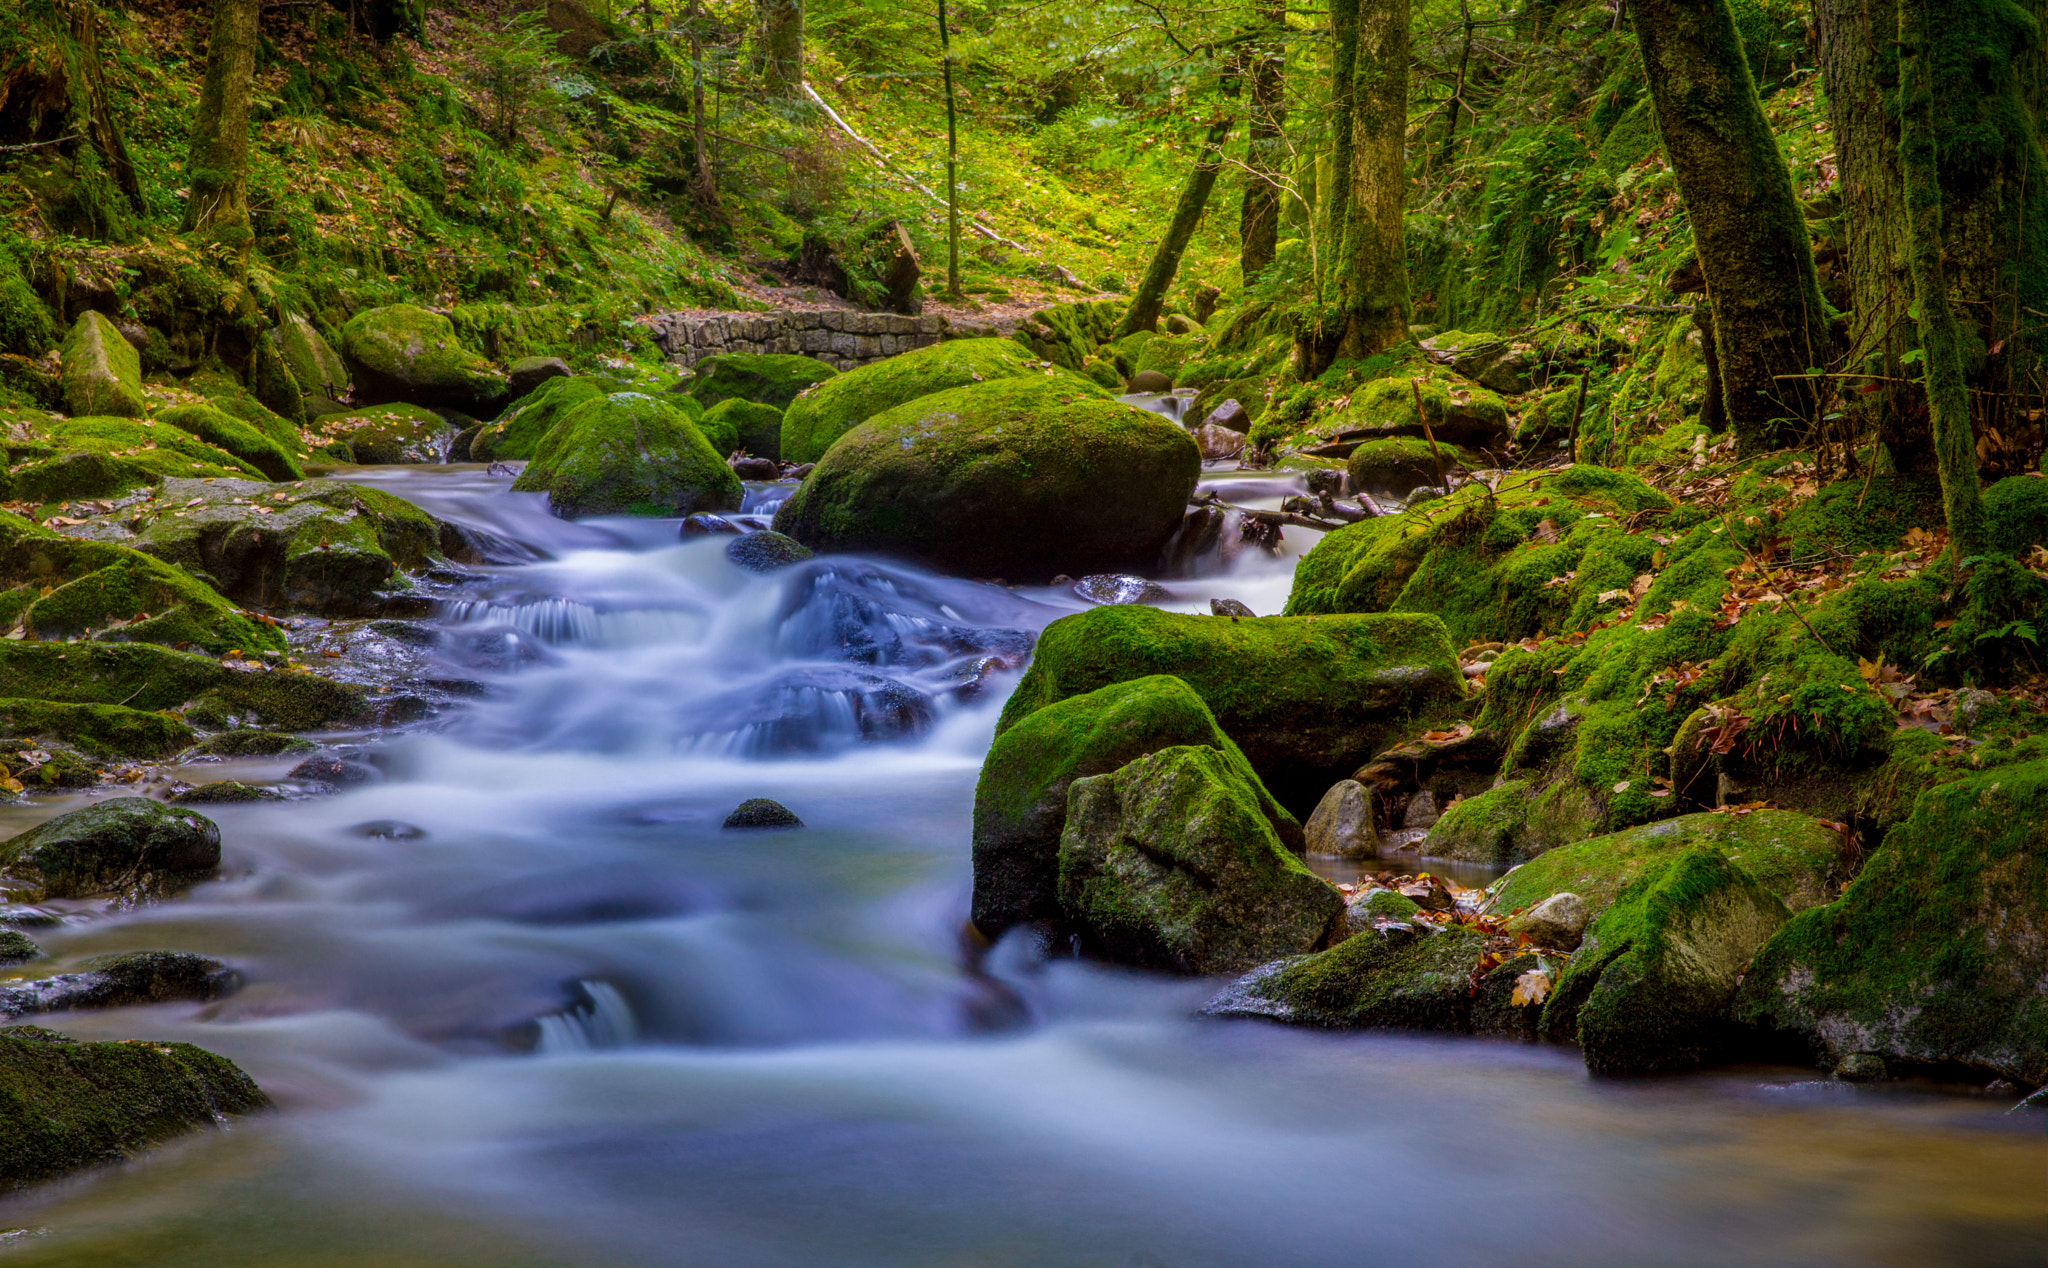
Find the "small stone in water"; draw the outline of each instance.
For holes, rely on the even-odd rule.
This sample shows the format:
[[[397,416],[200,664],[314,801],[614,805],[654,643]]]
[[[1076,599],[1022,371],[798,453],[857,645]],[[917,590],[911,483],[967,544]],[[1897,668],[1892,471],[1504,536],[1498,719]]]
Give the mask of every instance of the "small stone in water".
[[[346,829],[351,835],[365,838],[380,839],[408,840],[425,838],[428,834],[425,830],[415,825],[398,820],[382,819],[358,823]]]
[[[772,799],[754,798],[743,802],[728,815],[722,826],[727,829],[766,829],[803,827],[803,822],[796,814]]]
[[[688,516],[681,525],[680,536],[685,539],[712,535],[738,535],[742,530],[722,516],[704,513]]]
[[[1834,1071],[1836,1078],[1849,1082],[1871,1082],[1885,1079],[1888,1073],[1886,1064],[1880,1055],[1872,1053],[1854,1053],[1843,1057]]]
[[[1168,376],[1157,370],[1144,370],[1133,376],[1128,385],[1131,394],[1163,393],[1169,391],[1172,385]]]
[[[1233,398],[1224,401],[1212,410],[1204,420],[1204,426],[1215,426],[1241,434],[1250,431],[1251,421],[1243,405]]]
[[[1226,616],[1234,618],[1255,618],[1257,614],[1245,604],[1237,600],[1225,598],[1212,598],[1211,603],[1211,614],[1217,616]]]
[[[293,768],[286,776],[288,780],[337,786],[364,783],[376,778],[377,772],[367,765],[329,754],[311,756]]]
[[[813,558],[813,552],[792,538],[771,530],[747,534],[730,541],[725,550],[727,557],[738,566],[756,572],[768,572]]]
[[[1164,588],[1147,579],[1129,575],[1105,574],[1084,577],[1072,585],[1072,592],[1082,599],[1102,606],[1129,605],[1154,605],[1170,596]]]
[[[172,804],[220,804],[259,801],[282,800],[282,794],[267,788],[229,780],[205,783],[176,794],[168,799]]]
[[[775,460],[763,457],[734,458],[728,465],[741,480],[772,481],[781,477],[781,464]]]

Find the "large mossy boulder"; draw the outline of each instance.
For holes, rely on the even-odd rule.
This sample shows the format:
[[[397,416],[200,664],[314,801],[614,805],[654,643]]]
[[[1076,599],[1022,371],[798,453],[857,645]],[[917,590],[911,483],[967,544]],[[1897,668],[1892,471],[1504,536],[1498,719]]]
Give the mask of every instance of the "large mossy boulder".
[[[698,424],[708,437],[730,438],[727,450],[743,450],[750,456],[780,459],[780,437],[783,413],[775,407],[734,398],[723,401],[710,407]]]
[[[1274,958],[1309,951],[1326,941],[1344,906],[1339,891],[1307,869],[1273,832],[1255,782],[1224,752],[1203,744],[1162,749],[1108,773],[1073,779],[1057,858],[1061,915],[1094,952],[1111,961],[1196,974],[1239,971]]]
[[[140,355],[108,318],[96,311],[82,313],[62,344],[61,390],[65,411],[75,416],[112,416],[138,418],[147,413],[147,403],[141,391]]]
[[[840,437],[874,417],[920,397],[972,384],[1031,375],[1046,377],[1040,361],[1013,340],[988,338],[951,341],[881,360],[819,383],[785,407],[780,446],[782,460],[800,463],[819,461]],[[1087,391],[1099,395],[1101,390],[1076,374],[1054,370],[1054,380],[1069,385],[1087,384]]]
[[[471,442],[469,460],[481,462],[530,459],[540,441],[571,409],[610,394],[610,387],[604,380],[588,376],[552,377],[519,401],[518,405],[494,423],[484,425]]]
[[[804,391],[835,377],[839,372],[829,364],[811,357],[789,354],[724,354],[704,358],[696,363],[690,376],[680,381],[674,389],[688,394],[708,410],[726,401],[739,401],[784,410]]]
[[[1031,665],[1003,710],[997,729],[998,738],[1039,708],[1116,683],[1162,674],[1180,677],[1199,695],[1275,796],[1299,815],[1313,807],[1328,787],[1371,759],[1419,717],[1452,710],[1464,699],[1463,677],[1442,624],[1432,617],[1407,615],[1232,619],[1174,613],[1136,605],[1100,607],[1053,622],[1042,633]]]
[[[1594,922],[1545,1003],[1540,1026],[1548,1037],[1578,1042],[1589,1071],[1610,1076],[1687,1070],[1720,1060],[1735,1050],[1729,1008],[1752,956],[1790,916],[1783,902],[1718,850],[1695,847],[1682,850],[1623,890]]]
[[[1472,1006],[1471,973],[1485,951],[1483,938],[1456,924],[1433,930],[1397,921],[1353,934],[1335,947],[1304,957],[1262,965],[1230,985],[1203,1008],[1203,1015],[1222,1018],[1254,1018],[1318,1027],[1462,1031],[1469,1027]]]
[[[282,321],[268,333],[269,340],[280,355],[303,396],[324,403],[337,401],[349,391],[350,380],[346,366],[341,358],[305,317],[295,314],[286,314]]]
[[[120,797],[62,814],[0,843],[0,883],[17,902],[38,902],[54,898],[156,896],[217,869],[222,854],[219,828],[202,814],[142,797]]]
[[[175,477],[265,479],[260,469],[185,431],[158,420],[97,416],[45,421],[37,426],[38,454],[11,471],[12,500],[45,504],[74,499],[113,497]]]
[[[351,318],[342,328],[342,353],[351,371],[358,397],[367,403],[402,402],[459,409],[480,416],[490,416],[508,396],[507,382],[484,358],[462,345],[449,318],[418,307],[401,304],[367,310]]]
[[[207,584],[154,556],[122,545],[80,540],[45,529],[19,517],[0,511],[0,625],[43,640],[88,639],[186,646],[220,655],[235,649],[248,654],[285,650],[281,632],[247,616]]]
[[[623,392],[588,401],[568,411],[537,444],[532,459],[512,487],[518,491],[547,493],[551,510],[567,519],[600,515],[687,516],[693,513],[739,509],[744,495],[742,484],[689,418],[672,405],[645,393]]]
[[[1040,581],[1063,571],[1077,576],[1149,567],[1180,523],[1200,471],[1200,451],[1184,431],[1162,416],[1115,401],[1077,375],[1002,379],[928,394],[871,418],[840,438],[777,514],[775,528],[822,552],[862,551],[901,557],[968,576]],[[835,387],[887,362],[832,380]],[[785,414],[785,458],[790,433]]]
[[[268,1098],[240,1069],[226,1059],[189,1044],[161,1042],[75,1042],[43,1028],[22,1026],[0,1030],[0,1187],[14,1188],[130,1157],[149,1146],[188,1131],[221,1123],[223,1115],[251,1113],[269,1106]]]
[[[273,485],[227,480],[205,481],[169,480],[146,505],[131,512],[134,548],[184,569],[246,607],[310,612],[333,616],[381,614],[391,607],[390,595],[413,589],[405,571],[422,568],[442,546],[442,525],[417,507],[382,491],[337,481],[316,480]]]
[[[1366,439],[1426,436],[1424,421],[1438,442],[1496,451],[1504,448],[1510,434],[1507,407],[1499,395],[1475,384],[1397,377],[1372,380],[1356,390],[1346,407],[1327,421],[1339,431],[1364,433]]]
[[[143,643],[62,643],[0,639],[0,681],[13,698],[74,704],[117,705],[143,711],[181,711],[190,719],[208,727],[259,726],[296,731],[361,722],[367,715],[365,688],[305,672],[266,668],[252,658],[230,658],[229,662]]]
[[[363,465],[436,464],[444,461],[454,430],[438,413],[415,404],[395,403],[352,408],[322,416],[314,426],[317,433],[329,442],[345,446],[352,462]]]
[[[1404,497],[1418,488],[1429,486],[1441,488],[1445,479],[1458,472],[1479,465],[1479,461],[1457,446],[1441,440],[1435,447],[1426,440],[1409,437],[1396,437],[1369,441],[1358,445],[1346,462],[1352,490],[1383,496]]]
[[[1795,912],[1827,902],[1832,894],[1830,883],[1843,853],[1843,836],[1837,828],[1796,812],[1760,809],[1744,812],[1701,812],[1643,825],[1552,849],[1517,867],[1494,885],[1493,909],[1504,914],[1532,906],[1559,892],[1579,894],[1596,916],[1606,909],[1624,889],[1689,850],[1709,849],[1724,855]]]
[[[14,738],[29,737],[62,742],[97,757],[165,758],[190,747],[198,736],[181,718],[108,704],[68,704],[0,696],[0,737]]]
[[[974,803],[972,921],[990,938],[1019,923],[1059,918],[1057,879],[1059,845],[1066,821],[1069,790],[1075,779],[1112,772],[1143,756],[1166,748],[1203,745],[1216,749],[1246,782],[1273,832],[1291,849],[1299,850],[1303,833],[1298,821],[1274,800],[1199,696],[1180,679],[1161,675],[1123,682],[1055,703],[1029,714],[995,740],[983,764]]]
[[[288,481],[305,479],[305,474],[290,450],[249,423],[208,404],[189,404],[161,411],[155,419],[184,431],[250,465],[272,480]]]
[[[1931,789],[1919,795],[1907,819],[1891,831],[1838,901],[1794,916],[1757,954],[1736,1001],[1735,1015],[1779,1053],[1802,1055],[1831,1066],[1858,1054],[1874,1055],[1899,1072],[1973,1069],[2030,1086],[2048,1085],[2048,761],[2037,760]]]

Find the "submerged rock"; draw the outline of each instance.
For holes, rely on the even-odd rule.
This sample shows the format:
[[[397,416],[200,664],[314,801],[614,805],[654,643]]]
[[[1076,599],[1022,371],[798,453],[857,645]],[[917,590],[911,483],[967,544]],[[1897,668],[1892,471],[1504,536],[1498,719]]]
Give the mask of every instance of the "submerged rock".
[[[1147,754],[1174,747],[1200,745],[1217,750],[1243,778],[1268,826],[1291,849],[1299,845],[1302,830],[1292,816],[1272,798],[1199,696],[1178,678],[1156,676],[1120,683],[1061,701],[1028,716],[996,737],[983,764],[974,801],[972,921],[991,938],[1018,923],[1059,918],[1058,857],[1069,808],[1069,791],[1075,779],[1112,772]]]
[[[15,1187],[131,1156],[149,1145],[192,1129],[217,1123],[224,1114],[245,1114],[269,1107],[269,1100],[244,1073],[224,1058],[188,1044],[151,1042],[79,1043],[38,1027],[0,1028],[0,1083],[10,1094],[0,1098],[0,1186]]]
[[[173,795],[169,800],[174,804],[182,805],[201,804],[231,804],[283,800],[283,795],[274,789],[230,780],[204,783]]]
[[[50,898],[152,896],[205,875],[220,865],[221,847],[219,828],[202,815],[139,797],[115,798],[60,815],[0,843],[0,881],[16,901],[38,902]]]
[[[376,768],[333,753],[322,753],[309,757],[294,767],[286,776],[286,780],[332,787],[341,787],[375,781],[379,776]]]
[[[568,411],[537,444],[531,461],[512,486],[517,491],[547,493],[551,510],[567,519],[598,515],[686,516],[699,511],[738,510],[744,497],[740,481],[708,443],[691,420],[673,406],[644,393],[624,392],[585,402]]]
[[[1139,604],[1155,606],[1170,596],[1165,588],[1143,577],[1118,574],[1108,574],[1083,577],[1072,585],[1071,590],[1078,597],[1098,605],[1122,605]]]
[[[1282,844],[1262,810],[1258,787],[1219,749],[1198,745],[1162,749],[1106,774],[1075,778],[1068,792],[1068,812],[1058,851],[1060,912],[1094,950],[1111,961],[1197,974],[1237,971],[1277,956],[1308,951],[1328,938],[1344,903],[1336,888],[1310,872]]]
[[[242,975],[219,961],[189,953],[146,950],[103,957],[88,962],[81,970],[0,986],[0,1015],[9,1017],[83,1009],[110,1008],[188,1000],[209,1001],[229,995],[242,985]]]
[[[1463,1031],[1469,1027],[1471,1003],[1470,975],[1485,946],[1481,937],[1457,925],[1425,934],[1406,924],[1357,932],[1335,947],[1312,955],[1263,965],[1231,984],[1202,1009],[1203,1015],[1222,1018],[1257,1018],[1318,1027]]]
[[[792,538],[769,529],[739,536],[727,544],[724,554],[738,566],[756,572],[769,572],[813,558],[813,552]]]
[[[801,818],[777,801],[765,798],[752,798],[743,802],[727,815],[721,826],[726,829],[763,829],[796,828],[805,826]]]
[[[11,965],[23,963],[40,958],[43,952],[35,942],[22,933],[12,930],[0,930],[0,965]]]
[[[879,361],[823,381],[784,407],[779,458],[796,463],[819,461],[842,435],[869,420],[916,399],[947,390],[996,380],[1044,375],[1032,353],[1011,339],[984,338],[949,341]],[[1048,380],[1073,390],[1085,390],[1092,396],[1102,394],[1089,380],[1060,369]]]

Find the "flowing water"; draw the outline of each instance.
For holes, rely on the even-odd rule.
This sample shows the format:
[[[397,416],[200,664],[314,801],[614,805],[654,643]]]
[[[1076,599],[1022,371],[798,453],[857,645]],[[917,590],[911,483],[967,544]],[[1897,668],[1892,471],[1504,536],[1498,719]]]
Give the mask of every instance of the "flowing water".
[[[1007,591],[866,560],[824,559],[763,577],[730,566],[717,539],[678,542],[674,523],[564,523],[474,468],[359,473],[487,536],[499,559],[447,604],[439,655],[487,692],[419,731],[352,738],[383,777],[331,797],[215,810],[227,843],[224,876],[173,903],[39,932],[57,962],[145,946],[208,952],[241,966],[250,985],[227,1001],[47,1018],[78,1037],[188,1039],[233,1057],[270,1091],[280,1110],[180,1140],[126,1166],[17,1195],[0,1206],[0,1256],[24,1265],[759,1265],[1882,1264],[2041,1264],[2044,1152],[2040,1128],[1993,1102],[1915,1088],[1847,1088],[1794,1069],[1740,1069],[1636,1084],[1591,1082],[1570,1050],[1467,1039],[1314,1033],[1189,1019],[1214,986],[1040,957],[1017,937],[971,968],[960,935],[969,889],[968,825],[976,771],[1030,633],[1080,603],[1060,590]],[[1218,594],[1277,612],[1302,533],[1284,550],[1169,586],[1168,606],[1200,611]],[[768,835],[721,831],[727,810],[754,795],[781,799],[809,826]],[[186,778],[281,778],[290,759],[192,768]],[[1227,496],[1272,505],[1288,487],[1281,477],[1218,481]],[[7,832],[64,806],[48,803],[0,820]],[[755,487],[747,510],[765,514],[780,491]]]

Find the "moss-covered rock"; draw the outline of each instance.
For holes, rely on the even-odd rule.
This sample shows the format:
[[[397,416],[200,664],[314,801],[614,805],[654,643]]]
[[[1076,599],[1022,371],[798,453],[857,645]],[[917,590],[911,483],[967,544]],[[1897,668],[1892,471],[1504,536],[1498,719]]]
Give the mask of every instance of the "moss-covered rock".
[[[1421,847],[1421,856],[1501,865],[1520,862],[1539,852],[1527,840],[1533,790],[1528,780],[1511,779],[1472,797],[1461,798],[1444,808],[1436,823],[1430,827]]]
[[[1480,449],[1502,449],[1509,436],[1508,416],[1505,402],[1494,393],[1476,385],[1397,377],[1368,381],[1353,394],[1348,404],[1325,421],[1343,432],[1367,432],[1367,438],[1424,437],[1423,418],[1438,441]],[[1417,413],[1418,390],[1424,413]]]
[[[206,726],[265,725],[278,729],[303,730],[360,721],[366,714],[364,689],[303,672],[267,669],[246,660],[233,660],[234,669],[213,659],[146,644],[67,643],[0,640],[0,677],[14,697],[65,703],[121,705],[144,711],[183,710]]]
[[[1221,620],[1139,606],[1105,606],[1055,621],[1042,632],[1031,666],[1006,704],[996,729],[999,737],[1042,707],[1116,683],[1162,674],[1180,677],[1202,698],[1275,796],[1298,813],[1306,813],[1330,785],[1368,760],[1420,716],[1455,706],[1463,697],[1462,675],[1441,623],[1425,615]]]
[[[2017,556],[2024,555],[2031,547],[2048,542],[2048,480],[2035,474],[2003,478],[1984,492],[1983,505],[1987,545],[1992,549]]]
[[[282,321],[269,332],[269,338],[284,361],[301,393],[308,396],[335,402],[346,394],[350,386],[348,371],[342,359],[310,323],[299,314],[286,314]]]
[[[480,356],[461,345],[450,319],[414,306],[402,304],[367,310],[351,318],[342,329],[342,353],[352,373],[358,396],[371,403],[399,402],[446,406],[485,416],[495,411],[508,394],[507,382]]]
[[[304,479],[304,474],[290,451],[246,422],[210,405],[191,404],[160,411],[155,421],[169,424],[193,435],[255,468],[269,479],[283,481]]]
[[[2048,1084],[2048,835],[2048,761],[2035,761],[1932,788],[1920,795],[1907,819],[1891,831],[1838,901],[1797,915],[1758,953],[1735,1004],[1735,1015],[1779,1052],[1791,1051],[1831,1066],[1854,1054],[1875,1054],[1897,1071],[1973,1068],[2032,1086]]]
[[[268,1099],[242,1071],[225,1059],[189,1044],[152,1042],[80,1043],[36,1027],[0,1028],[0,1085],[8,1090],[0,1099],[0,1185],[13,1188],[129,1157],[158,1141],[219,1122],[222,1115],[250,1113],[268,1107]]]
[[[1479,460],[1455,445],[1440,441],[1434,448],[1425,440],[1408,436],[1365,441],[1354,450],[1346,462],[1352,489],[1380,495],[1404,496],[1421,486],[1441,486],[1443,478],[1481,464]]]
[[[779,459],[783,412],[773,406],[730,397],[710,407],[698,424],[708,437],[728,438],[725,451],[742,450],[752,456]]]
[[[414,404],[398,403],[345,410],[322,416],[314,426],[316,432],[330,442],[337,441],[346,446],[355,464],[436,464],[443,461],[454,430],[438,413]]]
[[[1041,580],[1058,573],[1118,572],[1151,565],[1180,522],[1200,471],[1200,452],[1186,433],[1162,416],[1114,401],[1077,375],[1004,379],[933,393],[877,415],[840,438],[775,517],[776,528],[821,551],[865,551],[900,556],[970,576]],[[825,390],[849,383],[886,362],[834,379]]]
[[[0,583],[14,587],[24,601],[5,615],[5,624],[42,639],[91,638],[108,641],[188,645],[208,652],[284,650],[283,636],[274,628],[244,615],[214,590],[175,567],[125,546],[75,539],[45,530],[19,517],[0,512]]]
[[[191,746],[196,734],[179,718],[108,704],[64,704],[45,701],[0,697],[0,736],[49,738],[63,741],[99,757],[163,758]]]
[[[1494,887],[1493,909],[1504,914],[1534,905],[1557,892],[1580,894],[1595,915],[1604,911],[1624,889],[1686,850],[1708,849],[1725,856],[1796,912],[1828,902],[1844,841],[1838,829],[1795,812],[1764,809],[1743,813],[1704,812],[1686,815],[1583,840],[1543,852],[1504,876]]]
[[[280,732],[244,729],[226,731],[207,736],[193,746],[193,755],[227,757],[263,757],[309,753],[315,750],[315,744],[299,737]]]
[[[171,480],[133,516],[135,548],[207,580],[217,591],[250,608],[315,612],[331,615],[376,615],[390,607],[386,593],[412,588],[403,570],[422,568],[441,546],[441,524],[416,507],[383,491],[336,481],[315,480],[276,485],[227,480],[205,481]]]
[[[62,344],[62,395],[66,411],[75,416],[112,416],[138,418],[147,413],[147,403],[141,392],[141,370],[139,354],[108,318],[95,311],[82,313]]]
[[[1547,393],[1525,408],[1515,428],[1514,439],[1518,447],[1525,453],[1541,447],[1552,446],[1569,440],[1573,411],[1578,408],[1578,391],[1575,387]]]
[[[220,862],[219,828],[205,816],[142,797],[121,797],[103,801],[56,817],[0,843],[0,883],[19,901],[106,896],[154,896],[212,871]]]
[[[1638,1074],[1688,1069],[1716,1061],[1731,1051],[1730,1004],[1750,958],[1790,916],[1783,902],[1717,850],[1689,846],[1630,884],[1595,921],[1546,1002],[1541,1023],[1544,1034],[1579,1043],[1589,1070],[1597,1074]]]
[[[709,410],[726,401],[741,401],[784,411],[805,390],[835,377],[839,371],[827,363],[807,356],[787,354],[723,354],[704,358],[696,363],[690,376],[677,385]]]
[[[37,435],[52,451],[51,456],[32,459],[10,472],[15,500],[48,504],[72,499],[112,497],[174,477],[265,479],[263,471],[185,431],[153,419],[83,417],[40,424]]]
[[[738,509],[744,497],[741,483],[688,417],[653,395],[627,392],[585,402],[568,411],[538,443],[532,459],[513,486],[516,491],[545,492],[555,513],[566,518],[613,514],[684,516],[699,512]]]
[[[798,463],[819,461],[839,438],[866,421],[922,396],[977,383],[1032,375],[1045,376],[1032,353],[1009,339],[967,339],[947,342],[895,356],[821,382],[785,407],[780,445],[780,458]],[[1079,375],[1056,370],[1053,379],[1098,397],[1104,393]]]
[[[551,378],[521,400],[516,407],[494,423],[486,424],[471,441],[469,460],[481,462],[530,459],[543,436],[571,410],[582,404],[608,396],[611,389],[602,379],[584,376]]]
[[[1358,932],[1327,951],[1259,967],[1225,989],[1202,1010],[1206,1016],[1233,1018],[1256,1018],[1319,1027],[1463,1031],[1470,1025],[1471,999],[1470,976],[1484,949],[1483,939],[1460,926],[1449,926],[1429,933],[1401,923]]]
[[[1164,748],[1205,745],[1219,751],[1244,780],[1273,831],[1292,849],[1301,846],[1302,828],[1272,797],[1199,696],[1180,679],[1159,675],[1119,683],[1053,703],[1024,717],[997,737],[983,764],[974,800],[972,921],[990,938],[1018,923],[1058,918],[1057,863],[1059,844],[1066,820],[1069,788],[1076,779],[1110,772]]]
[[[1255,785],[1225,753],[1202,744],[1161,749],[1109,773],[1073,779],[1058,857],[1060,912],[1093,950],[1112,961],[1196,973],[1239,971],[1272,958],[1311,950],[1328,936],[1344,904],[1337,890],[1307,869],[1273,834]]]

